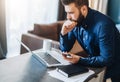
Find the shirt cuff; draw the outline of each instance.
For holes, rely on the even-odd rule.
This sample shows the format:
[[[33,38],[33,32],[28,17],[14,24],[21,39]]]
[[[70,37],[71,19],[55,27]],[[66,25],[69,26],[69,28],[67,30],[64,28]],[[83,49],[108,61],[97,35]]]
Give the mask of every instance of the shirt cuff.
[[[68,34],[63,35],[60,33],[61,38],[62,37],[66,37]]]
[[[81,57],[78,62],[78,63],[83,64],[85,63],[85,58]]]

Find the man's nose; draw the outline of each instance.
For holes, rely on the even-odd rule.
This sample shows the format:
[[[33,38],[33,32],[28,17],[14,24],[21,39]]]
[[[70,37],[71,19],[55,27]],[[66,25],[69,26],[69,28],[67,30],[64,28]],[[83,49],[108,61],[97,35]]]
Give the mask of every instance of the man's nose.
[[[67,14],[67,19],[70,20],[71,19],[71,15],[69,14]]]

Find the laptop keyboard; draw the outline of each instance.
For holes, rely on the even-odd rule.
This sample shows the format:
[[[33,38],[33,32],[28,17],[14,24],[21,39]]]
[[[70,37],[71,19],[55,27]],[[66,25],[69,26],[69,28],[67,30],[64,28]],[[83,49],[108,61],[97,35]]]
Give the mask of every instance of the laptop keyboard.
[[[38,53],[37,54],[49,64],[60,64],[60,62],[54,58],[48,53],[42,52]]]

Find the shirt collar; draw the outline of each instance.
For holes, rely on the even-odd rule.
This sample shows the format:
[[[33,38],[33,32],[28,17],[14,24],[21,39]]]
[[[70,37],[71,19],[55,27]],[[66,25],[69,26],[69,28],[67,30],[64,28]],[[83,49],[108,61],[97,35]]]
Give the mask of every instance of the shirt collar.
[[[88,28],[88,27],[91,23],[91,19],[93,19],[93,10],[89,8],[88,9],[88,13],[85,19],[83,20],[82,25],[83,28]]]

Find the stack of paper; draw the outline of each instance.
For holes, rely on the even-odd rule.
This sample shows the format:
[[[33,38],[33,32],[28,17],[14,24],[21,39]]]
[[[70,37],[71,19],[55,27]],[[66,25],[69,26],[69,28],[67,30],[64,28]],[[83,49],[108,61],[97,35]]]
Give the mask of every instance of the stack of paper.
[[[94,74],[94,71],[90,70],[88,70],[90,71],[82,74],[81,74],[71,77],[68,78],[58,72],[57,71],[56,69],[48,72],[50,76],[51,76],[58,79],[63,81],[66,82],[84,82],[90,75]]]

